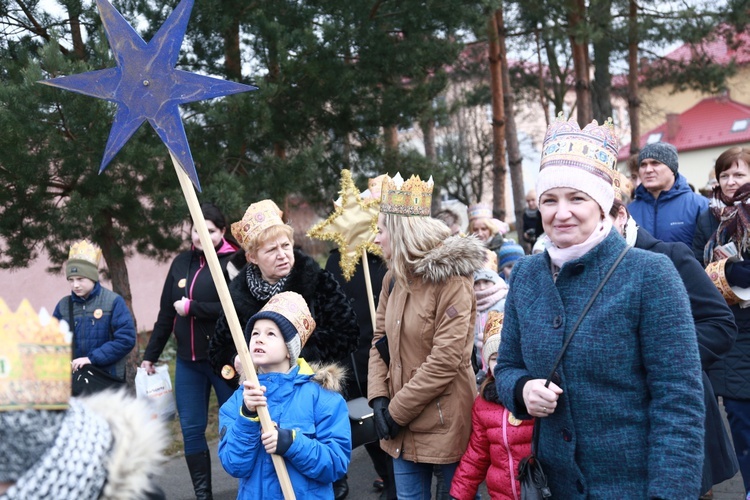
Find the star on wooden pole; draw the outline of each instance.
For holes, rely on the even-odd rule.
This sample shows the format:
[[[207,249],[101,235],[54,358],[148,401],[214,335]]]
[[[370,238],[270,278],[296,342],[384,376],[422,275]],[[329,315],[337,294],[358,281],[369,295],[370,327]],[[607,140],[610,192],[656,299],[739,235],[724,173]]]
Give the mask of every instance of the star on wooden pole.
[[[147,44],[123,16],[106,0],[96,0],[106,34],[117,63],[117,67],[41,81],[40,83],[115,102],[118,106],[99,171],[101,173],[144,121],[148,121],[200,192],[200,186],[178,105],[243,92],[257,90],[257,87],[219,79],[175,69],[194,0],[182,0],[152,39]]]
[[[149,43],[144,41],[108,0],[96,0],[106,33],[118,65],[113,68],[46,80],[41,83],[114,102],[118,107],[100,169],[100,174],[144,121],[148,121],[167,147],[196,229],[240,359],[248,380],[260,386],[234,306],[195,191],[200,185],[179,111],[179,105],[191,102],[258,89],[256,87],[176,70],[176,64],[194,0],[182,0]],[[295,500],[295,495],[283,456],[271,455],[285,500]],[[267,406],[258,407],[258,415],[264,432],[270,431],[274,426]]]

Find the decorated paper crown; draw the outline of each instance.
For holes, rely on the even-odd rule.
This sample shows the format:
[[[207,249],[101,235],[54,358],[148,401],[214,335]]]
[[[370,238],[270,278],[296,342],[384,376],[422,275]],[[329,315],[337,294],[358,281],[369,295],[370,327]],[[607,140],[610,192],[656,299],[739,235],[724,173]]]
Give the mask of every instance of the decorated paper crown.
[[[282,217],[283,213],[273,201],[266,199],[250,205],[240,221],[236,222],[231,225],[231,232],[245,251],[249,250],[249,245],[251,241],[265,229],[272,226],[283,224]]]
[[[611,183],[613,171],[616,167],[619,142],[614,133],[614,126],[611,118],[600,126],[595,119],[581,130],[575,119],[565,120],[561,113],[554,122],[548,128],[543,145],[540,171],[551,166],[573,166],[592,173]]]
[[[272,297],[261,310],[261,312],[269,312],[278,314],[282,316],[293,326],[300,338],[302,348],[316,327],[316,323],[309,310],[307,303],[301,295],[295,292],[282,292]]]
[[[477,219],[493,219],[492,205],[485,203],[475,203],[477,204],[470,205],[468,209],[468,217],[469,221]]]
[[[614,199],[613,183],[614,171],[617,160],[618,142],[611,119],[599,126],[595,119],[581,130],[577,122],[573,119],[565,121],[561,113],[555,121],[549,126],[544,140],[539,174],[537,178],[536,187],[537,196],[541,197],[549,189],[564,187],[580,190],[593,198],[605,213],[610,210]]]
[[[483,344],[482,351],[482,355],[485,365],[488,365],[490,356],[498,351],[501,338],[501,333],[504,316],[504,312],[490,311],[488,315],[484,330]]]
[[[616,170],[613,173],[613,183],[615,198],[618,199],[627,205],[631,200],[632,187],[633,185],[631,180],[624,174]]]
[[[372,178],[368,179],[368,189],[372,198],[377,200],[381,200],[383,182],[387,176],[387,174],[383,174]]]
[[[73,244],[70,249],[68,259],[74,261],[83,261],[89,263],[98,268],[102,253],[101,249],[96,245],[92,243],[88,240],[84,239]]]
[[[67,323],[59,322],[43,309],[37,314],[27,300],[23,300],[15,314],[10,310],[4,301],[0,298],[0,344],[2,348],[0,355],[0,411],[9,411],[27,409],[66,409],[71,395],[71,338]]]
[[[432,177],[426,182],[421,180],[419,176],[412,176],[405,182],[398,172],[394,178],[385,175],[382,186],[380,213],[409,216],[430,216],[431,211],[432,193],[434,185]]]

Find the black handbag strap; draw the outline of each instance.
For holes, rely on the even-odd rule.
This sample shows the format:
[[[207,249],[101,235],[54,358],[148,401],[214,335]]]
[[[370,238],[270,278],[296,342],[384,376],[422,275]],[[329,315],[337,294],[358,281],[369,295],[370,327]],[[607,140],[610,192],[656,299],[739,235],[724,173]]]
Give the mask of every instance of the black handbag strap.
[[[350,355],[355,379],[357,386],[359,392],[361,397],[364,397],[360,380],[359,376],[357,372],[357,362],[356,364],[354,353],[351,353]]]
[[[563,346],[558,355],[553,366],[548,375],[545,382],[545,387],[549,386],[551,380],[560,364],[565,353],[573,337],[585,316],[592,306],[595,300],[615,270],[626,254],[630,247],[626,245],[604,277],[588,301],[578,319],[572,328],[570,333],[564,342]],[[536,418],[533,431],[532,442],[532,453],[536,454],[538,446],[540,418]]]
[[[585,316],[592,306],[595,300],[615,270],[626,254],[630,247],[626,246],[617,258],[594,292],[585,306],[582,312],[565,341],[562,348],[559,353],[551,370],[546,378],[545,387],[548,387],[552,377],[560,364],[569,344]]]

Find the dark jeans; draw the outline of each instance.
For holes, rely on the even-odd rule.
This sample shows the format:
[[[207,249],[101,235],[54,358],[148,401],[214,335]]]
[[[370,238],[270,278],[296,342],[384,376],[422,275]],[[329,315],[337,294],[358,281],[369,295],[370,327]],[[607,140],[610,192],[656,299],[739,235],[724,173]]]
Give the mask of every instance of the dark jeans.
[[[208,421],[208,410],[211,387],[213,386],[220,406],[229,398],[234,391],[226,383],[223,379],[214,373],[208,361],[186,361],[178,358],[176,363],[175,386],[176,403],[184,442],[185,455],[189,455],[202,452],[208,449],[205,433]]]
[[[736,454],[746,493],[750,491],[750,401],[731,399],[724,397],[723,402],[731,432],[734,448]]]

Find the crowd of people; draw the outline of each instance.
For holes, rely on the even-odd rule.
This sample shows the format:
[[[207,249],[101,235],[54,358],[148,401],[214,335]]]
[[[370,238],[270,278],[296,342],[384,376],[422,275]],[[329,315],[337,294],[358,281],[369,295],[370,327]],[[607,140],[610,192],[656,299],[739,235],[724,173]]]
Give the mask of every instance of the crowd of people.
[[[258,384],[244,370],[196,229],[191,232],[190,249],[175,256],[164,284],[158,318],[139,366],[151,374],[173,333],[177,345],[175,391],[186,461],[197,499],[212,499],[211,462],[206,436],[211,389],[219,402],[219,459],[226,472],[239,479],[238,498],[283,498],[285,486],[274,473],[273,455],[283,457],[297,498],[344,498],[350,494],[346,477],[353,446],[346,401],[364,397],[370,402],[376,438],[364,444],[374,466],[374,484],[386,499],[418,499],[441,498],[474,499],[483,481],[491,498],[521,499],[519,466],[532,452],[544,470],[553,498],[710,498],[712,487],[741,471],[746,491],[750,492],[750,340],[750,208],[750,148],[734,147],[721,154],[713,167],[718,183],[708,198],[694,192],[679,171],[678,151],[662,141],[644,146],[637,158],[637,186],[616,170],[618,145],[610,123],[585,125],[558,119],[547,130],[535,189],[528,192],[517,242],[489,204],[477,202],[462,215],[447,207],[432,217],[432,181],[383,176],[375,241],[383,256],[367,255],[369,277],[360,263],[350,281],[342,276],[338,250],[333,250],[324,269],[295,245],[294,231],[272,199],[251,203],[241,220],[229,225],[218,207],[206,202],[201,208],[257,375]],[[88,369],[111,387],[124,378],[126,357],[136,343],[135,329],[123,298],[99,285],[100,249],[86,239],[72,245],[65,271],[72,292],[59,301],[52,316],[71,324],[73,376]],[[63,414],[32,412],[20,419],[0,413],[11,430],[50,421],[52,432],[41,445],[50,447],[66,420],[102,407],[74,400]],[[22,470],[28,460],[0,478],[0,498],[21,498],[11,493],[29,485]],[[143,489],[151,499],[160,497],[147,473]],[[732,440],[724,428],[718,397],[725,408]],[[262,412],[268,411],[274,427],[263,426]],[[102,434],[112,435],[103,419]],[[369,298],[365,280],[373,284]]]

